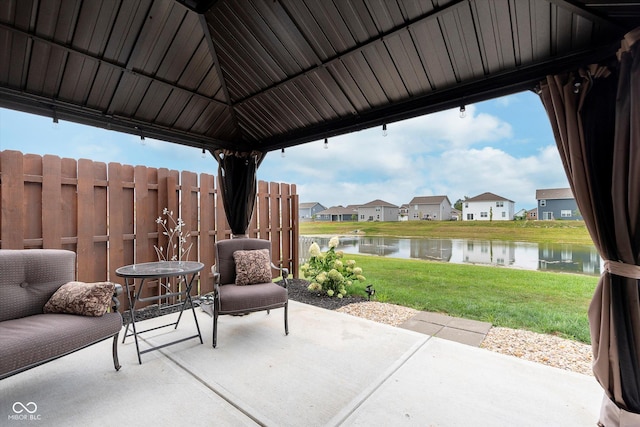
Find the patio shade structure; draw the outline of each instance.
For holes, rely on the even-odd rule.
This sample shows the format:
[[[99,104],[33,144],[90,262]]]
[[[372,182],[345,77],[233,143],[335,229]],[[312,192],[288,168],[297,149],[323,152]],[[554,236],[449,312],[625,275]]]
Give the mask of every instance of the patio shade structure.
[[[589,316],[594,357],[594,373],[605,392],[600,420],[603,426],[640,426],[640,245],[640,123],[640,27],[626,35],[615,60],[548,77],[541,85],[541,98],[549,115],[563,164],[578,205],[594,242],[605,263],[605,271],[601,277],[589,310]]]
[[[615,103],[614,94],[627,78],[623,72],[637,55],[637,46],[616,60],[621,38],[640,25],[640,1],[626,0],[612,2],[589,0],[345,0],[0,0],[0,107],[181,144],[217,153],[225,209],[234,233],[243,234],[252,206],[251,196],[256,170],[266,153],[301,144],[535,88],[546,78],[542,91],[576,197],[594,240],[611,271],[602,278],[591,310],[597,376],[614,408],[640,414],[640,340],[637,279],[627,277],[638,260],[638,159],[637,122],[621,113],[624,102]],[[629,99],[630,111],[638,113],[637,100]],[[590,63],[608,67],[609,78],[603,68],[589,68]],[[629,132],[620,130],[628,120]]]

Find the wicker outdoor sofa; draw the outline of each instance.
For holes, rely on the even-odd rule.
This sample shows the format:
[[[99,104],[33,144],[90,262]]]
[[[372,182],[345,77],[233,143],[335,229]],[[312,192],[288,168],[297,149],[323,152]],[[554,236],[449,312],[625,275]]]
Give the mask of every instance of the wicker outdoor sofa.
[[[117,347],[118,336],[122,326],[122,317],[118,310],[117,296],[123,291],[121,285],[105,282],[88,284],[76,281],[76,254],[72,251],[52,249],[28,249],[24,250],[0,250],[0,380],[22,372],[109,338],[113,338],[112,355],[115,369],[119,370]]]

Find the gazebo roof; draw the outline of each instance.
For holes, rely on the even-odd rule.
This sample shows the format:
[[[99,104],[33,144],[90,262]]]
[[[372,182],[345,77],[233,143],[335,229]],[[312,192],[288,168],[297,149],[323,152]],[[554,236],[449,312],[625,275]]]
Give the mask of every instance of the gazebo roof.
[[[399,0],[395,1],[351,0],[320,2],[313,0],[135,0],[0,0],[0,106],[18,110],[202,148],[269,151],[362,129],[533,88],[543,76],[611,57],[624,33],[640,24],[639,2],[596,2],[592,0],[541,0],[519,1],[491,0]]]

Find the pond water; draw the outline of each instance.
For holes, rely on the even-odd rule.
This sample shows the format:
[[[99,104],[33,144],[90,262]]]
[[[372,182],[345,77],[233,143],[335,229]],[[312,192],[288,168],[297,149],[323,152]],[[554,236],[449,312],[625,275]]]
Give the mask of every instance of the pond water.
[[[346,253],[381,256],[407,259],[411,258],[463,264],[473,264],[499,266],[524,269],[576,273],[590,275],[601,275],[602,261],[595,247],[591,245],[558,244],[550,243],[535,243],[489,240],[379,237],[342,236],[338,249]],[[308,249],[312,242],[317,242],[323,251],[327,250],[329,238],[324,237],[302,236],[300,240],[300,253],[302,258],[308,257]]]

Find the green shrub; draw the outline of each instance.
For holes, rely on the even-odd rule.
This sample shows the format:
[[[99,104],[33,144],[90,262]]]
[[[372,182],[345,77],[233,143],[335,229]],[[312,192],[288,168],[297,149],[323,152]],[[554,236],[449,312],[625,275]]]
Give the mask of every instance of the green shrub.
[[[331,297],[335,296],[341,298],[347,295],[349,287],[356,281],[364,282],[366,279],[362,274],[362,269],[356,266],[355,260],[349,260],[343,261],[344,255],[342,251],[336,251],[339,241],[338,237],[333,237],[329,242],[329,249],[324,253],[321,252],[318,244],[313,242],[309,250],[310,257],[309,261],[301,266],[301,270],[305,277],[310,283],[308,290],[316,292],[321,291]]]

